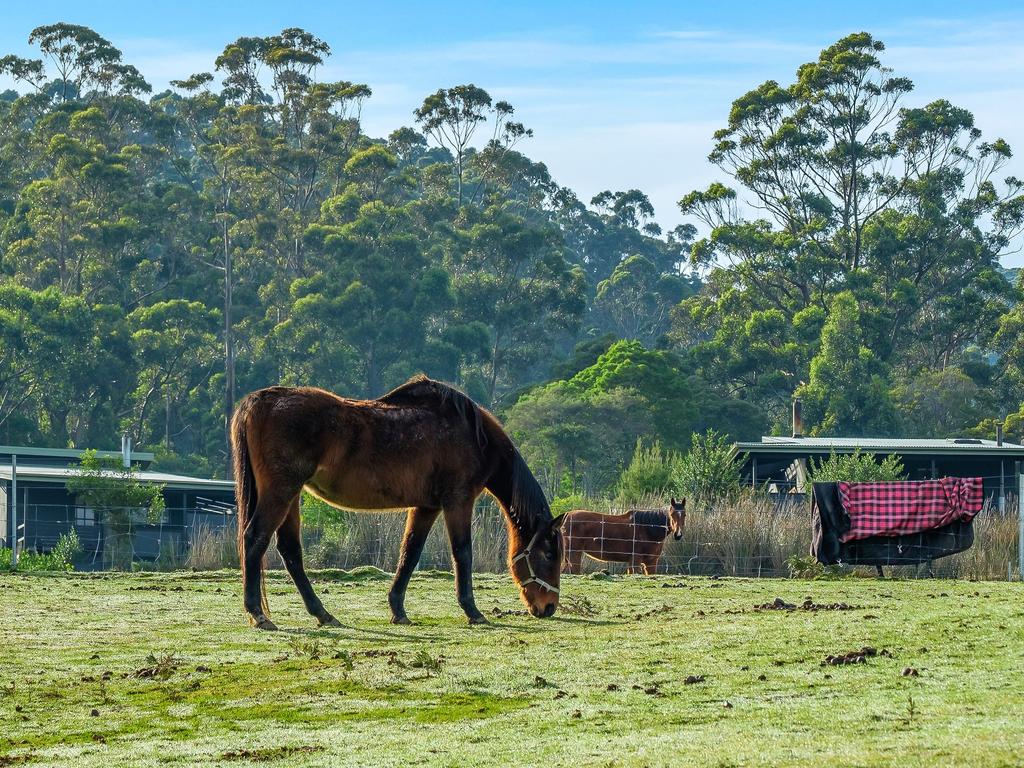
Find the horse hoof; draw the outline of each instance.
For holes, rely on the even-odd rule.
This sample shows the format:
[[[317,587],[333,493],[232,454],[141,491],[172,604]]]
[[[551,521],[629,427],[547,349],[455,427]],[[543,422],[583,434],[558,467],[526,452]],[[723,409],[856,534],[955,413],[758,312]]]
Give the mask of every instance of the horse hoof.
[[[278,627],[268,618],[263,618],[255,623],[255,628],[260,630],[269,631],[277,631]]]
[[[411,625],[412,623],[408,617],[404,615],[400,616],[392,616],[391,621],[392,624],[401,625]]]
[[[469,617],[469,625],[485,625],[489,624],[488,619],[482,615],[478,615],[480,616]]]
[[[321,627],[341,627],[343,626],[332,614],[327,614],[318,620],[318,625]]]

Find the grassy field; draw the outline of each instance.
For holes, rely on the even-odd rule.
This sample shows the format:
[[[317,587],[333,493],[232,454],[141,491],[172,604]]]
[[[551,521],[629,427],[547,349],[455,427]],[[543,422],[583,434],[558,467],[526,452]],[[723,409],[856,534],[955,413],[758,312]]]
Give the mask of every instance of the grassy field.
[[[381,573],[320,572],[315,580],[326,604],[347,626],[327,631],[314,629],[290,583],[274,574],[268,584],[272,613],[284,631],[264,634],[248,628],[241,615],[237,573],[0,576],[0,766],[288,765],[293,766],[483,766],[1024,765],[1024,589],[1021,584],[850,579],[821,581],[678,578],[568,578],[563,593],[570,610],[547,622],[525,617],[508,576],[479,576],[478,603],[493,621],[489,627],[468,627],[457,606],[448,574],[419,574],[411,583],[407,605],[414,627],[389,626]],[[860,663],[822,666],[824,659],[866,647],[876,649]],[[779,597],[796,609],[758,610]],[[809,597],[819,610],[800,608]]]

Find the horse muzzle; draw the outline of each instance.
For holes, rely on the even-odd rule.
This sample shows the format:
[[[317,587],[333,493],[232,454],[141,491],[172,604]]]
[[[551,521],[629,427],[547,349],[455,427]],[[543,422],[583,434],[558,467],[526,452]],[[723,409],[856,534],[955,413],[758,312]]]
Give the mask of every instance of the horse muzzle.
[[[557,607],[556,603],[552,602],[541,608],[531,605],[529,606],[529,610],[532,616],[536,618],[549,618],[555,614]]]

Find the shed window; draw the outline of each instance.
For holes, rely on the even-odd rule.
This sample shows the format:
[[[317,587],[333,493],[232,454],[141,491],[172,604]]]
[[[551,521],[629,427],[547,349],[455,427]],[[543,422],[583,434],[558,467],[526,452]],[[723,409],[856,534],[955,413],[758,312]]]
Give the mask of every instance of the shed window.
[[[96,526],[96,516],[95,512],[92,508],[80,506],[75,506],[75,526]]]

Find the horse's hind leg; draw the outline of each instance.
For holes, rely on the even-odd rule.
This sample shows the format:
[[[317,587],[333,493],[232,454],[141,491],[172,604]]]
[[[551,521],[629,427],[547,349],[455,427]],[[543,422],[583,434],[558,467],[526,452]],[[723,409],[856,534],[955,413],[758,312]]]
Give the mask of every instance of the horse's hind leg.
[[[454,566],[458,602],[468,617],[470,624],[486,624],[487,620],[475,605],[472,584],[472,542],[471,533],[473,501],[445,507],[444,511],[445,523],[449,538]]]
[[[440,510],[423,507],[409,508],[397,569],[387,597],[392,616],[391,622],[397,624],[410,624],[404,608],[404,602],[407,585],[415,568],[419,561],[426,540]]]
[[[300,529],[300,511],[299,498],[298,494],[289,504],[287,516],[277,532],[277,548],[284,562],[286,568],[301,596],[308,612],[318,620],[320,626],[340,626],[339,622],[325,609],[320,599],[315,593],[304,569]]]
[[[278,629],[266,614],[266,603],[263,582],[263,559],[273,535],[282,524],[288,512],[288,502],[273,495],[260,493],[256,507],[243,533],[244,569],[244,607],[252,619],[255,626],[260,629],[273,630]]]

